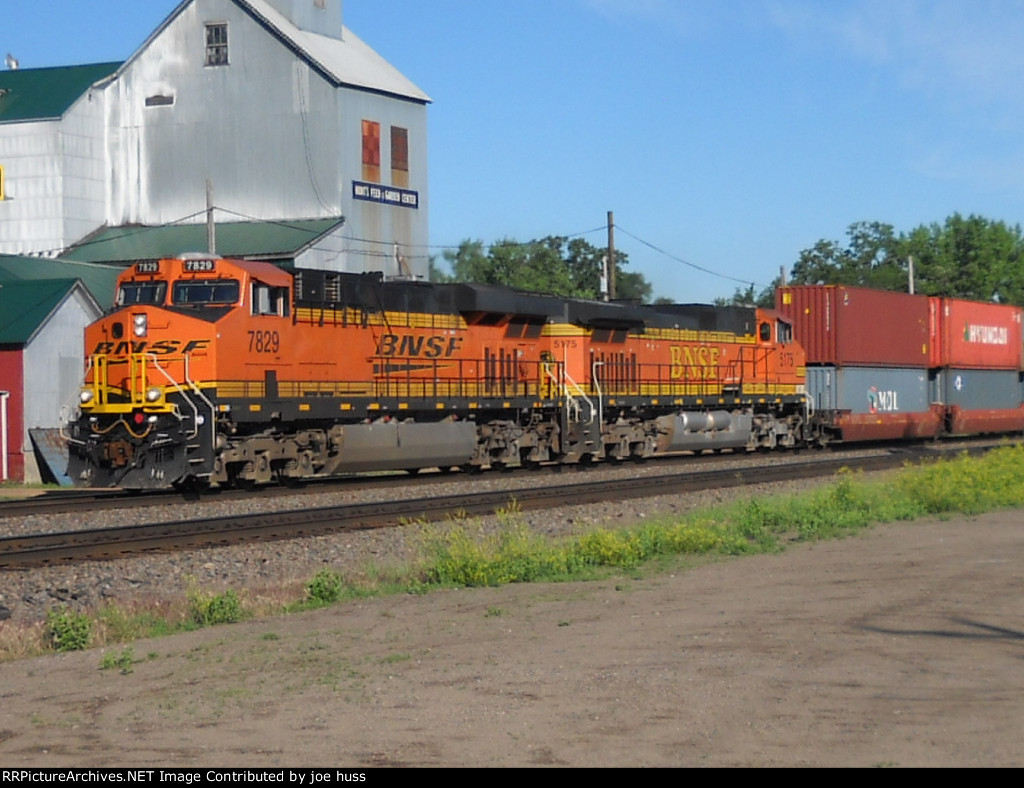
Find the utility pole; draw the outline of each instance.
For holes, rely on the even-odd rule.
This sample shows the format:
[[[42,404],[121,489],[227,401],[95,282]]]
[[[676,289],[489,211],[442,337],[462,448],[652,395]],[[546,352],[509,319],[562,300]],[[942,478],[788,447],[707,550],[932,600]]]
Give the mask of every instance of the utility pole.
[[[206,181],[207,221],[207,229],[208,253],[212,256],[216,256],[216,229],[214,219],[213,186],[211,179]]]
[[[608,233],[608,290],[610,298],[613,302],[617,298],[615,236],[614,213],[610,210],[607,215]]]
[[[910,255],[908,263],[909,289],[909,294],[915,294],[915,284],[914,261],[913,255]]]

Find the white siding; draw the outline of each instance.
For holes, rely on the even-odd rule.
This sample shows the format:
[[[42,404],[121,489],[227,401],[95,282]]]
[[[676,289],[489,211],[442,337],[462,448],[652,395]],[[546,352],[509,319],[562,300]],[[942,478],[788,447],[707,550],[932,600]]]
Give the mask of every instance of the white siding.
[[[393,244],[398,243],[414,275],[427,278],[429,266],[427,245],[429,241],[428,210],[426,108],[415,103],[395,101],[383,96],[352,90],[342,90],[344,98],[340,104],[341,124],[351,142],[340,151],[341,168],[346,185],[342,213],[348,220],[350,238],[367,240],[350,242],[349,271],[382,270],[389,276],[399,273],[393,258]],[[364,119],[379,122],[381,126],[381,181],[383,186],[391,186],[391,125],[408,129],[409,149],[409,190],[419,193],[419,209],[413,209],[360,201],[352,198],[351,182],[362,177],[362,123]]]
[[[0,127],[0,163],[5,167],[6,199],[0,202],[0,253],[19,254],[63,248],[62,203],[63,177],[61,147],[61,127],[59,121],[45,121],[5,124]]]
[[[84,346],[84,331],[86,326],[101,315],[83,295],[77,286],[42,327],[25,349],[25,420],[26,432],[23,438],[25,446],[30,446],[27,430],[34,428],[54,428],[62,425],[61,410],[69,405],[74,405],[83,378],[85,353]]]
[[[71,293],[54,312],[24,349],[24,432],[21,438],[21,448],[25,461],[25,483],[35,483],[41,480],[28,430],[39,428],[56,429],[66,423],[71,411],[67,409],[76,404],[84,372],[84,328],[101,314],[83,293],[81,286],[76,286]]]
[[[104,100],[104,92],[89,90],[66,114],[61,125],[61,153],[63,165],[63,245],[67,246],[99,228],[106,221],[106,150]]]

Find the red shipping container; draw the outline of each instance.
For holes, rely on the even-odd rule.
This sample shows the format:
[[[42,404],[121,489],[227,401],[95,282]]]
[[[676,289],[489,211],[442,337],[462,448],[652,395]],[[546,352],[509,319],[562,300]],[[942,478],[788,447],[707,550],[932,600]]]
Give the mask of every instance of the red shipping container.
[[[930,327],[929,297],[839,285],[783,286],[776,291],[776,308],[793,322],[795,338],[805,349],[808,363],[841,366],[881,366],[925,369],[929,364]]]
[[[1024,333],[1021,307],[948,298],[932,297],[931,302],[931,366],[977,369],[1024,370]]]

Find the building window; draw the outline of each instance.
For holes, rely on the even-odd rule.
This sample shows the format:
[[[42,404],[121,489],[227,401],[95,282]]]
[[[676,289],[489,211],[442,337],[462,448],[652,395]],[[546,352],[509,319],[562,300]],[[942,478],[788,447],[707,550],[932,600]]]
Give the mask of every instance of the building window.
[[[227,23],[213,23],[206,25],[206,66],[225,66],[229,64],[228,53],[228,34]]]
[[[372,183],[380,183],[381,138],[380,123],[362,120],[362,172],[363,180]]]
[[[409,185],[409,155],[408,130],[404,128],[391,126],[391,155],[392,185],[407,189]]]

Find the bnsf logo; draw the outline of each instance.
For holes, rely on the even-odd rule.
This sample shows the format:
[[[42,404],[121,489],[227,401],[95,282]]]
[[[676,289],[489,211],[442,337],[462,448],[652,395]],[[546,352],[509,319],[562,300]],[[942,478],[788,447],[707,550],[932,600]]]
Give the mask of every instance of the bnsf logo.
[[[377,355],[381,357],[400,357],[433,359],[442,358],[450,358],[461,349],[463,341],[462,337],[449,337],[438,335],[427,337],[420,336],[387,334],[382,337],[377,348]]]
[[[162,356],[191,353],[197,351],[206,349],[210,344],[210,340],[193,340],[186,343],[176,340],[163,340],[151,343],[146,341],[134,342],[124,341],[116,343],[112,342],[99,342],[91,355],[116,355],[139,354],[147,353]]]

